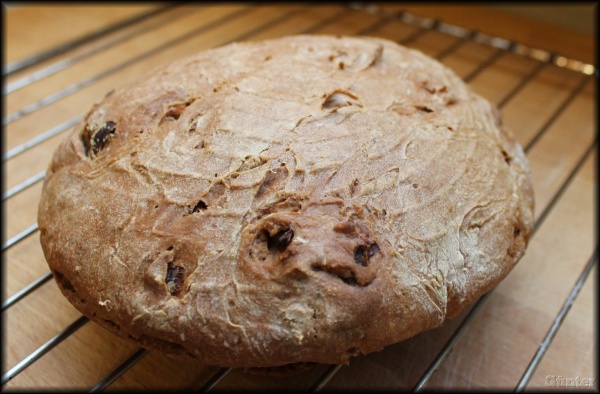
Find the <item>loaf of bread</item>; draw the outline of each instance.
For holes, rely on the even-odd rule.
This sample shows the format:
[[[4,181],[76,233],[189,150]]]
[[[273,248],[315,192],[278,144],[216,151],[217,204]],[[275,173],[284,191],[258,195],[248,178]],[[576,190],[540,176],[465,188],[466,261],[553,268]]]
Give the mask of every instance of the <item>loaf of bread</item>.
[[[492,104],[476,94],[448,68],[421,53],[380,38],[303,35],[258,42],[235,43],[178,60],[108,94],[92,108],[55,152],[45,179],[38,217],[44,254],[61,291],[76,308],[98,324],[149,349],[194,358],[207,365],[248,368],[275,367],[298,363],[346,364],[351,356],[373,352],[441,324],[503,280],[524,253],[533,225],[533,195],[530,173],[524,153]]]

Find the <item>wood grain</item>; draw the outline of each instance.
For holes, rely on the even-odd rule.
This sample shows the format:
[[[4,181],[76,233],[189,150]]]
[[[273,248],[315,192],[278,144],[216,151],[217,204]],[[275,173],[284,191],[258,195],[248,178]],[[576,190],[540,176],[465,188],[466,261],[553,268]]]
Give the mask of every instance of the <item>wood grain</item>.
[[[531,380],[529,387],[536,388],[555,387],[562,390],[569,389],[578,389],[596,387],[598,377],[589,361],[597,356],[597,331],[593,329],[597,323],[597,306],[596,302],[598,291],[597,277],[598,273],[596,265],[569,313],[553,342]],[[573,349],[581,349],[574,352]]]
[[[75,39],[80,38],[112,25],[120,23],[162,6],[159,2],[151,5],[93,5],[72,5],[56,4],[45,6],[40,4],[19,6],[7,10],[5,34],[12,39],[6,40],[5,52],[6,61],[10,63],[66,43]],[[12,37],[19,37],[13,40]]]
[[[398,5],[390,4],[384,4],[382,8],[396,11],[401,10],[406,11],[418,16],[437,19],[469,29],[521,43],[531,47],[561,54],[565,56],[593,64],[596,60],[595,53],[595,38],[590,34],[586,34],[565,28],[551,25],[547,23],[495,9],[480,6],[476,7],[466,4],[431,4],[403,3]]]
[[[211,5],[193,4],[177,7],[5,79],[8,85],[50,65],[80,57],[65,69],[4,96],[6,117],[65,90],[65,96],[4,126],[5,152],[84,112],[110,90],[134,80],[150,70],[169,61],[236,40],[256,40],[306,32],[322,34],[367,34],[398,41],[413,37],[407,44],[433,57],[443,55],[442,62],[466,79],[476,92],[501,105],[504,121],[527,151],[535,183],[537,217],[548,208],[594,140],[596,91],[594,78],[550,65],[507,52],[490,62],[497,50],[481,43],[466,41],[434,31],[419,32],[418,27],[339,5],[269,4],[251,7],[245,4],[228,3]],[[589,157],[552,208],[531,242],[527,254],[503,283],[494,291],[448,358],[429,383],[428,388],[512,388],[521,376],[595,246],[593,190],[595,185],[595,154]],[[88,390],[139,348],[89,322],[3,387],[12,390],[60,388]],[[7,62],[31,55],[147,11],[161,4],[144,6],[51,6],[33,5],[6,10]],[[467,314],[468,310],[442,326],[373,354],[357,357],[330,380],[327,389],[409,389],[413,387]],[[18,363],[80,316],[51,280],[2,313],[5,321],[5,370]],[[532,380],[531,388],[546,388],[546,375],[595,378],[593,345],[594,319],[590,312],[596,305],[594,282],[589,279]],[[565,32],[532,24],[507,24],[498,14],[478,6],[409,6],[408,11],[496,34],[585,60],[586,47],[592,38],[579,37],[573,46],[564,46]],[[199,389],[217,370],[213,367],[171,359],[152,351],[110,386],[109,391],[152,389]],[[38,232],[4,252],[5,276],[4,300],[48,272],[39,242]],[[321,366],[298,376],[277,379],[250,375],[234,369],[218,384],[216,390],[261,389],[305,390],[318,380],[327,367]],[[66,131],[5,162],[5,188],[11,188],[45,169],[54,150],[66,135]],[[4,241],[36,222],[41,182],[4,201],[6,215]],[[583,80],[583,88],[567,105],[563,104]],[[66,95],[65,88],[82,85]]]

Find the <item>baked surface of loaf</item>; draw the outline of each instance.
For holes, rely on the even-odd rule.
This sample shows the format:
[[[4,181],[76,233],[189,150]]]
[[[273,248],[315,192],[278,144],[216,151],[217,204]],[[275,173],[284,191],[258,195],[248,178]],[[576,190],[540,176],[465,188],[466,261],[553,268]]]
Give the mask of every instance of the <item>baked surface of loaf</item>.
[[[187,355],[210,365],[234,367],[273,367],[294,363],[347,363],[350,356],[374,351],[442,324],[503,279],[524,253],[533,225],[533,194],[528,165],[522,151],[492,105],[471,91],[452,71],[421,53],[382,39],[323,36],[294,36],[268,41],[232,44],[177,61],[109,94],[95,105],[57,150],[47,171],[38,216],[44,254],[60,288],[74,306],[97,323],[146,347],[175,355]]]

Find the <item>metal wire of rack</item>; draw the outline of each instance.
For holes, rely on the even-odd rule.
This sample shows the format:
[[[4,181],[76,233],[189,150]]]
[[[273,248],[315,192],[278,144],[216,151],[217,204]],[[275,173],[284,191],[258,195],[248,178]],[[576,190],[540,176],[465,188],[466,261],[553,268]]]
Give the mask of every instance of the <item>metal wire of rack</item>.
[[[570,113],[595,98],[590,91],[599,73],[594,65],[436,20],[416,16],[406,12],[365,4],[352,4],[347,6],[315,7],[304,6],[270,7],[269,17],[222,39],[215,32],[256,17],[257,6],[235,6],[169,7],[157,9],[51,51],[47,51],[24,62],[6,65],[3,72],[8,79],[3,92],[8,102],[14,94],[60,74],[68,73],[78,65],[162,27],[178,23],[193,13],[210,13],[202,24],[143,49],[130,57],[46,94],[20,106],[3,118],[5,138],[23,121],[48,118],[44,108],[52,109],[70,96],[77,96],[89,86],[111,87],[113,76],[120,76],[119,84],[131,77],[123,74],[143,62],[158,62],[157,56],[171,49],[202,38],[207,47],[223,45],[229,42],[291,34],[325,33],[381,36],[423,51],[452,68],[475,89],[485,87],[484,80],[492,86],[497,106],[502,110],[508,108],[516,121],[525,116],[520,106],[536,97],[542,105],[551,107],[537,114],[533,129],[517,136],[530,160],[542,162],[544,150],[555,140],[562,119],[575,116]],[[387,380],[370,385],[360,382],[366,388],[393,387],[418,391],[443,384],[441,378],[434,382],[436,375],[451,376],[450,353],[457,349],[466,349],[465,338],[476,324],[481,324],[491,299],[500,297],[495,290],[485,295],[453,322],[414,341],[405,349],[400,344],[384,351],[387,362],[403,357],[403,350],[420,351],[423,359],[417,367],[401,376],[397,369],[389,368]],[[593,118],[585,119],[569,148],[557,153],[560,163],[552,169],[557,180],[544,185],[536,213],[535,240],[557,212],[584,172],[595,154],[596,142],[593,132]],[[20,212],[22,196],[39,187],[45,173],[27,169],[8,181],[13,184],[3,195],[4,208],[7,215],[7,232],[12,235],[3,244],[2,248],[8,284],[14,271],[6,267],[28,248],[38,247],[31,240],[38,229],[36,223],[25,225],[12,215]],[[598,259],[597,244],[593,244],[588,262],[574,261],[571,265],[582,272],[566,291],[562,307],[553,317],[534,354],[518,374],[514,388],[518,391],[524,390],[534,376]],[[67,112],[59,124],[37,132],[24,140],[11,139],[2,160],[8,172],[39,151],[52,152],[62,135],[81,119],[80,106]],[[10,359],[18,360],[3,372],[1,383],[4,388],[25,387],[12,384],[12,380],[42,360],[86,325],[88,319],[80,315],[50,339],[30,338],[40,345],[23,357],[14,347],[9,329],[6,336]],[[321,366],[304,378],[303,387],[311,391],[345,387],[356,382],[352,375],[361,367],[382,368],[375,356],[360,356],[349,366]],[[244,380],[238,371],[226,368],[216,369],[206,367],[193,385],[200,391],[238,387],[227,382],[231,376],[256,388],[259,383],[271,388],[271,380]],[[152,352],[127,347],[132,350],[128,356],[113,364],[107,373],[87,388],[91,391],[102,391],[110,388]],[[3,297],[2,312],[5,317],[37,293],[45,291],[52,276],[46,267],[45,273],[11,291],[11,296]],[[558,99],[542,100],[538,96],[543,88],[534,89],[553,79],[560,79]],[[511,81],[502,87],[493,86],[494,74]],[[437,335],[432,346],[424,346],[422,342]],[[79,363],[78,356],[70,354],[69,363]],[[35,217],[35,209],[28,208],[29,217]],[[80,46],[89,46],[82,52],[73,52]],[[42,380],[32,385],[44,386]],[[72,313],[61,321],[77,315]],[[34,309],[33,314],[45,312]]]

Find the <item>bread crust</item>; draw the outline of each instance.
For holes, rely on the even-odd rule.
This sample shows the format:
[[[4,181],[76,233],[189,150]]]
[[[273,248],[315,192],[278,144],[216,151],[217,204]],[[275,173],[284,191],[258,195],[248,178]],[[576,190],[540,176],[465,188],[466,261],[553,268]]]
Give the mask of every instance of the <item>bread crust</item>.
[[[55,153],[45,178],[38,219],[44,254],[62,292],[78,310],[102,326],[145,347],[176,356],[188,356],[210,365],[244,368],[274,367],[295,363],[347,363],[350,357],[375,351],[440,325],[504,279],[525,251],[533,226],[533,188],[525,155],[493,105],[475,93],[449,69],[421,53],[379,38],[305,35],[257,42],[232,44],[177,61],[109,94],[95,105]]]

